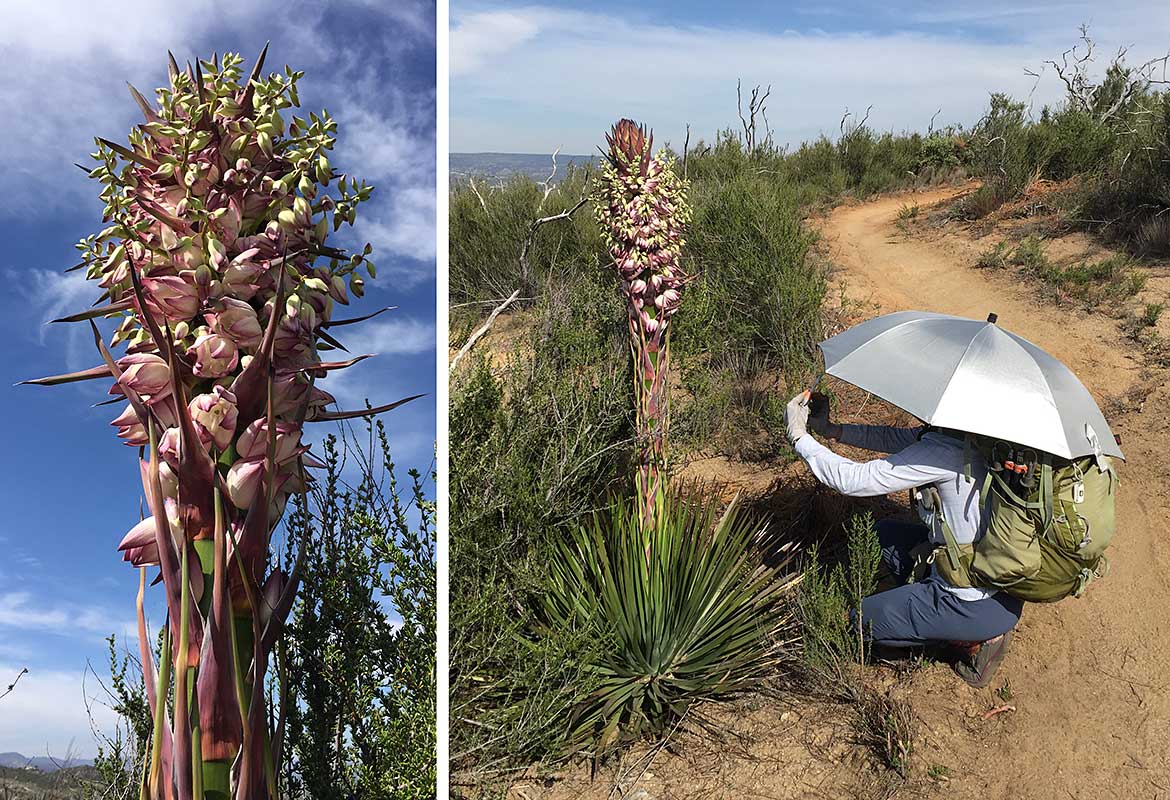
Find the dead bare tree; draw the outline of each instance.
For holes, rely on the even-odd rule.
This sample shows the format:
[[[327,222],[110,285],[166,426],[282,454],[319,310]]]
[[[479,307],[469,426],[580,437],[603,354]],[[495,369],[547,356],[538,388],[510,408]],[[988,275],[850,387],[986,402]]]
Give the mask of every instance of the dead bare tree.
[[[744,130],[744,142],[747,152],[753,152],[757,147],[770,145],[772,141],[772,134],[766,114],[766,103],[771,91],[771,84],[761,93],[761,86],[757,85],[751,90],[751,94],[748,104],[747,116],[744,115],[742,90],[742,81],[737,79],[737,111]],[[762,120],[764,137],[761,141],[758,137],[757,116]]]
[[[1076,108],[1088,114],[1098,123],[1108,123],[1129,106],[1131,102],[1154,85],[1170,85],[1167,75],[1170,53],[1150,59],[1135,67],[1123,66],[1129,48],[1120,47],[1109,63],[1105,75],[1098,79],[1093,73],[1095,43],[1089,34],[1089,25],[1080,25],[1080,43],[1064,51],[1058,60],[1050,59],[1043,62],[1045,68],[1050,67],[1065,86],[1069,102]],[[1044,68],[1038,70],[1025,69],[1025,73],[1039,80]]]

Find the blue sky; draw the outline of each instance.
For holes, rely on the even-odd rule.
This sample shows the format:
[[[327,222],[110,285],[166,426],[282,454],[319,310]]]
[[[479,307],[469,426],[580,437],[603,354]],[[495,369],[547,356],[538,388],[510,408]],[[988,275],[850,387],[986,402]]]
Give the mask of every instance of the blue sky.
[[[7,111],[0,147],[0,272],[7,289],[0,294],[0,332],[5,346],[0,365],[0,413],[7,447],[0,493],[7,521],[0,526],[0,692],[25,665],[30,671],[12,694],[0,701],[0,751],[61,755],[70,745],[83,756],[94,752],[83,700],[82,677],[87,660],[103,672],[106,635],[123,632],[133,623],[137,573],[121,562],[115,545],[138,517],[140,488],[133,449],[121,445],[108,424],[117,409],[90,407],[107,396],[97,383],[52,388],[11,386],[21,379],[87,367],[100,362],[85,327],[44,326],[46,320],[90,305],[98,290],[60,272],[76,261],[73,243],[101,227],[96,188],[72,162],[86,162],[95,135],[120,141],[140,118],[123,82],[130,81],[146,94],[166,81],[166,50],[171,48],[180,62],[220,51],[242,52],[249,63],[270,38],[269,69],[289,64],[306,72],[300,91],[303,109],[328,108],[340,125],[334,167],[367,179],[377,187],[348,244],[373,243],[379,272],[354,311],[396,304],[400,309],[345,331],[350,351],[381,354],[324,383],[344,408],[355,408],[367,395],[375,404],[426,391],[429,396],[385,416],[399,465],[427,470],[432,458],[435,426],[435,61],[434,4],[366,1],[210,3],[193,4],[124,0],[101,4],[43,0],[6,9],[0,44],[5,60],[0,102]],[[100,707],[94,710],[99,724],[110,718]]]
[[[549,152],[559,146],[567,153],[593,153],[611,123],[624,114],[651,124],[661,140],[681,146],[687,122],[691,123],[693,142],[737,123],[735,90],[737,77],[747,86],[773,84],[767,111],[777,142],[795,144],[823,133],[835,135],[845,110],[861,114],[872,104],[870,124],[880,130],[925,129],[938,109],[940,122],[973,123],[983,112],[990,90],[1033,99],[1037,108],[1060,97],[1062,87],[1049,68],[1038,82],[1024,73],[1076,43],[1081,23],[1090,23],[1101,63],[1121,46],[1130,46],[1131,62],[1165,54],[1170,47],[1170,5],[1152,0],[1118,0],[1107,5],[1090,2],[1011,2],[1007,0],[955,3],[898,0],[888,3],[838,2],[665,2],[617,3],[612,0],[583,4],[557,0],[536,4],[451,0],[451,152]]]

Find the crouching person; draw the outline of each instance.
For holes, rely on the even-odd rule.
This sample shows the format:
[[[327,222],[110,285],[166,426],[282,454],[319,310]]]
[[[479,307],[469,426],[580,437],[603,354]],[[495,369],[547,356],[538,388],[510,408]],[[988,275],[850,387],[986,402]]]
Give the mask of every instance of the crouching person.
[[[941,644],[954,648],[954,669],[966,682],[975,687],[987,686],[1006,653],[1013,630],[1021,615],[1023,601],[1000,591],[954,584],[946,578],[947,543],[941,525],[948,525],[952,541],[962,545],[977,542],[986,528],[979,492],[987,466],[972,464],[968,476],[963,436],[922,428],[834,424],[829,418],[828,402],[817,403],[816,415],[810,416],[809,392],[794,397],[786,409],[787,432],[796,450],[819,481],[845,496],[868,497],[910,490],[923,500],[915,503],[923,522],[881,520],[877,525],[883,565],[901,585],[863,599],[860,610],[863,628],[872,644],[896,648]],[[827,438],[889,456],[859,463],[836,454],[808,434],[809,428]]]

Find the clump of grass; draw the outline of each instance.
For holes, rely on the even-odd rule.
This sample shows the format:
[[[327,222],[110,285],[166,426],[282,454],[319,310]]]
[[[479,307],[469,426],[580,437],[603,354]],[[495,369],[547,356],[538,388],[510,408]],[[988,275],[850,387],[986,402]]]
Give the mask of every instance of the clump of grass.
[[[1063,297],[1069,297],[1080,301],[1090,308],[1127,299],[1140,293],[1146,285],[1146,274],[1136,269],[1133,260],[1124,253],[1094,261],[1086,261],[1064,267],[1050,265],[1036,271],[1037,277]]]
[[[917,731],[917,720],[911,707],[904,701],[868,687],[858,698],[855,704],[855,728],[862,743],[870,747],[885,765],[903,777],[906,777]]]
[[[909,235],[912,224],[918,219],[920,208],[917,204],[912,205],[908,204],[903,204],[899,210],[897,218],[896,225],[901,232],[905,235]]]
[[[1011,244],[1007,241],[1002,241],[997,244],[983,251],[978,257],[975,263],[976,267],[984,269],[1002,269],[1008,266],[1011,253]]]
[[[1147,303],[1144,308],[1139,320],[1143,327],[1152,327],[1156,326],[1165,307],[1165,304],[1159,302],[1157,303]]]
[[[1027,272],[1042,278],[1052,267],[1051,263],[1046,254],[1043,241],[1035,235],[1027,237],[1020,242],[1012,252],[1009,258],[1009,263],[1022,269]]]

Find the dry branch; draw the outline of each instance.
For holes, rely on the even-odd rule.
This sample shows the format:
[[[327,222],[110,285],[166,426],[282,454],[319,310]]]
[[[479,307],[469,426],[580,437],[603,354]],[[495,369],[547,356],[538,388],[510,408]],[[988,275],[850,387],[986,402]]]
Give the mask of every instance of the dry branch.
[[[493,310],[483,325],[470,335],[467,341],[451,360],[449,370],[453,374],[459,361],[468,353],[479,339],[486,334],[498,316],[512,303],[519,297],[521,289],[517,289],[502,303]]]

